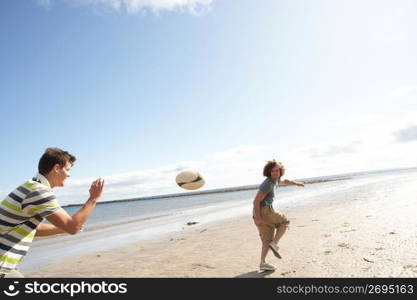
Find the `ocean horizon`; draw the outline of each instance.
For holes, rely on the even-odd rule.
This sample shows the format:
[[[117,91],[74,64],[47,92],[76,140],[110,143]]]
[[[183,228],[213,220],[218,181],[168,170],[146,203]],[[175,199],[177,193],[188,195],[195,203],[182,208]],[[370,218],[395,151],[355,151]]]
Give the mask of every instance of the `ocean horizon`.
[[[207,194],[220,193],[234,192],[244,190],[251,190],[259,188],[260,183],[257,184],[244,185],[225,187],[203,190],[199,190],[179,193],[161,194],[149,196],[138,197],[122,199],[117,199],[101,201],[97,202],[97,205],[101,205],[105,204],[138,201],[150,200],[188,196],[203,195]],[[293,180],[307,183],[308,184],[316,183],[316,181],[327,181],[338,180],[342,177],[357,176],[359,175],[376,174],[395,171],[404,171],[417,169],[417,165],[416,167],[398,168],[383,169],[344,173],[321,176],[296,179]],[[63,208],[72,207],[80,207],[84,205],[84,203],[71,203],[62,205]]]

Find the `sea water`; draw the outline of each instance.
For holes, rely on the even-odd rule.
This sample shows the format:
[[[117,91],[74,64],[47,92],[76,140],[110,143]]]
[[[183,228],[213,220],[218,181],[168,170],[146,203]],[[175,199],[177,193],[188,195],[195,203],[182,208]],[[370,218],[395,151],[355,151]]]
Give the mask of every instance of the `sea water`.
[[[256,186],[231,188],[229,192],[217,192],[197,195],[165,196],[148,200],[126,201],[98,204],[86,224],[85,231],[74,236],[64,235],[43,239],[35,240],[28,254],[19,266],[20,270],[24,271],[53,262],[92,251],[99,251],[122,247],[132,243],[165,236],[179,232],[198,228],[212,222],[240,217],[251,217],[254,198],[257,192]],[[400,181],[411,176],[417,177],[417,168],[403,169],[355,173],[296,180],[311,182],[303,188],[292,186],[279,187],[275,197],[274,207],[278,210],[321,201],[332,201],[331,194],[362,187],[366,188],[371,185],[388,186],[390,182]],[[73,214],[81,206],[65,207],[69,214]],[[192,226],[188,226],[187,222],[198,222]]]

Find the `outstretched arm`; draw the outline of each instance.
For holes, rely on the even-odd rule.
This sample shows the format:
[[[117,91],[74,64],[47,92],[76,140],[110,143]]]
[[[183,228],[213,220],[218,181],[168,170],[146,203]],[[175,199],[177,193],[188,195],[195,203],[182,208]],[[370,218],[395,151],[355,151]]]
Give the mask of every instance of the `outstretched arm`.
[[[280,182],[281,184],[288,185],[293,185],[300,186],[304,187],[304,183],[300,182],[301,183],[293,181],[292,181],[285,179],[284,181]]]
[[[36,232],[36,237],[43,236],[48,236],[65,233],[67,232],[59,228],[54,225],[48,224],[44,224],[42,223],[38,225]]]
[[[101,196],[104,185],[104,180],[98,179],[93,182],[90,188],[90,195],[89,199],[85,202],[84,206],[73,215],[71,216],[63,209],[58,210],[57,212],[47,217],[48,221],[54,225],[44,224],[39,225],[41,231],[36,235],[41,236],[52,235],[65,232],[71,234],[75,234],[81,231],[84,224],[94,209],[97,202]]]

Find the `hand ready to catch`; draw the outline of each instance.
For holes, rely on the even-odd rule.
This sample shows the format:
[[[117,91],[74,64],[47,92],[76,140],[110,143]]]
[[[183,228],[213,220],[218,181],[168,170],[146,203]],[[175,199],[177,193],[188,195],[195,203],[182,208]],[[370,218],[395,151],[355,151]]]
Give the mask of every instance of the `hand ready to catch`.
[[[104,179],[100,178],[99,178],[93,182],[89,190],[90,195],[90,199],[98,200],[101,197],[104,186]]]

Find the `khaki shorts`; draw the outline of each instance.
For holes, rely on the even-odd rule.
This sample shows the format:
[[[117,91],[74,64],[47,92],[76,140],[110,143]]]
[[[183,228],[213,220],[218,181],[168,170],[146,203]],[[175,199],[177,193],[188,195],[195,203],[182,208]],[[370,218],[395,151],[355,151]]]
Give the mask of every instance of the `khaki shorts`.
[[[270,243],[273,238],[275,229],[281,226],[286,226],[290,223],[284,214],[276,211],[271,206],[267,205],[262,207],[261,208],[261,218],[268,224],[265,226],[258,227],[260,237],[263,243]]]

